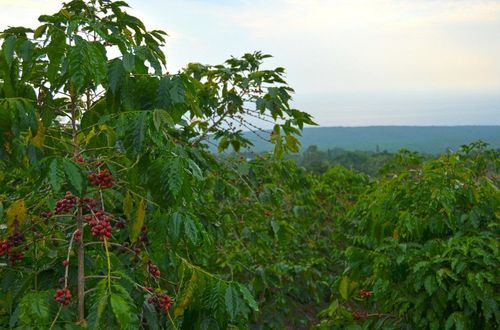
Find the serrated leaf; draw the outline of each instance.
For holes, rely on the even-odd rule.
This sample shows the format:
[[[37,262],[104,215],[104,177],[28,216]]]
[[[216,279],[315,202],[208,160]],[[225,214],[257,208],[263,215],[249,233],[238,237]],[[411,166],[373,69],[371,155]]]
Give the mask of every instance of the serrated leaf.
[[[27,217],[27,211],[24,199],[20,199],[12,203],[6,211],[6,223],[9,233],[13,233],[16,229],[24,223]]]
[[[146,206],[143,198],[141,200],[137,208],[133,224],[130,228],[129,236],[131,241],[135,242],[139,236],[139,235],[144,224],[145,215],[146,211]]]

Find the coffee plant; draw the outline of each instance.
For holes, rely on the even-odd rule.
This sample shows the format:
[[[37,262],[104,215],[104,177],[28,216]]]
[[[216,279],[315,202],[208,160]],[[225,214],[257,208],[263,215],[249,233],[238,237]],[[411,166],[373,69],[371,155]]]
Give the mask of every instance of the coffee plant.
[[[498,236],[500,214],[499,169],[499,151],[487,149],[483,142],[479,142],[463,147],[461,151],[422,163],[417,154],[407,152],[401,153],[395,163],[387,167],[386,177],[375,184],[361,197],[348,216],[348,220],[340,223],[347,245],[343,253],[344,271],[336,278],[334,300],[320,315],[324,318],[318,329],[423,329],[495,329],[500,321],[498,298],[500,283],[498,271],[500,264]]]
[[[176,73],[166,71],[166,57],[161,48],[165,42],[165,32],[149,31],[139,19],[127,13],[125,1],[93,0],[75,0],[67,3],[54,15],[40,15],[38,28],[11,27],[1,32],[0,73],[0,245],[0,324],[2,328],[59,329],[79,328],[102,329],[171,328],[175,329],[245,327],[250,311],[259,309],[249,288],[225,274],[210,273],[202,250],[210,251],[213,242],[207,222],[196,215],[195,203],[205,192],[208,177],[213,176],[219,162],[207,150],[206,141],[212,136],[221,151],[231,147],[236,151],[249,144],[240,131],[258,119],[276,122],[269,139],[275,146],[275,155],[298,150],[297,136],[304,124],[314,124],[308,115],[289,106],[292,90],[284,81],[284,69],[264,70],[259,67],[268,56],[259,52],[246,54],[215,66],[192,64]]]

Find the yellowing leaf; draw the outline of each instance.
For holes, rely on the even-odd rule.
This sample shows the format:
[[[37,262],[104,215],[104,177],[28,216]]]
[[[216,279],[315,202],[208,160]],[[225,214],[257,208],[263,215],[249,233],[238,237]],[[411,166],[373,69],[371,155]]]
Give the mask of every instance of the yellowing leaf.
[[[95,129],[93,127],[92,130],[86,135],[85,140],[85,144],[87,144],[88,145],[93,137],[96,135]]]
[[[193,273],[186,289],[182,294],[181,298],[180,298],[174,311],[174,317],[176,318],[182,315],[189,304],[194,294],[197,283],[198,276],[196,272],[193,272]]]
[[[141,199],[141,202],[139,203],[133,225],[131,227],[130,231],[129,236],[132,242],[136,241],[140,233],[144,223],[146,209],[145,211],[145,204],[144,199]]]
[[[9,233],[13,233],[16,228],[17,227],[23,224],[27,217],[27,211],[24,200],[22,199],[16,201],[10,205],[6,212],[6,222]]]
[[[33,137],[31,139],[31,144],[39,148],[41,148],[44,146],[45,130],[45,129],[42,122],[40,121],[38,125],[38,127],[37,134]]]
[[[131,220],[133,208],[133,202],[131,194],[128,191],[123,201],[123,211],[125,215],[128,220]]]

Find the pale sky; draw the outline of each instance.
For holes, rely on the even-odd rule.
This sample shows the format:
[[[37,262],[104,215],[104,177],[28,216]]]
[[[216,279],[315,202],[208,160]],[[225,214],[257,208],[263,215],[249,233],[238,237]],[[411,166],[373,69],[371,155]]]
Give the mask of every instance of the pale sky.
[[[166,48],[169,71],[175,71],[189,62],[216,64],[231,56],[258,50],[275,55],[268,65],[286,67],[288,81],[296,91],[294,105],[304,111],[311,113],[319,124],[327,126],[404,125],[429,125],[500,124],[500,0],[128,0],[132,13],[144,21],[147,27],[166,30],[169,35]],[[39,14],[54,13],[60,6],[59,0],[0,0],[0,28],[12,25],[36,26]]]

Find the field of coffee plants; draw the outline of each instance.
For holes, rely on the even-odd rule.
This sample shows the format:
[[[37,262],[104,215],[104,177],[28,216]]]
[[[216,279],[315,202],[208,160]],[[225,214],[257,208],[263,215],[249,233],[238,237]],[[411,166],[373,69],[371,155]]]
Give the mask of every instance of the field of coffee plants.
[[[500,213],[499,153],[476,141],[457,152],[430,159],[406,150],[388,158],[378,175],[369,175],[334,166],[312,173],[283,155],[300,151],[297,138],[304,125],[315,125],[311,116],[290,106],[292,88],[286,83],[284,68],[261,69],[268,55],[258,52],[233,57],[219,65],[189,64],[176,74],[166,71],[165,32],[148,29],[141,20],[126,13],[126,2],[103,0],[74,0],[64,4],[56,14],[39,16],[39,27],[12,27],[0,32],[0,329],[41,329],[496,329],[499,321],[500,259],[498,238]],[[275,123],[269,138],[275,152],[248,159],[237,153],[249,144],[242,130],[254,127],[256,119]],[[213,154],[206,141],[216,141],[219,151],[234,150],[233,154]]]

